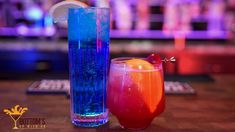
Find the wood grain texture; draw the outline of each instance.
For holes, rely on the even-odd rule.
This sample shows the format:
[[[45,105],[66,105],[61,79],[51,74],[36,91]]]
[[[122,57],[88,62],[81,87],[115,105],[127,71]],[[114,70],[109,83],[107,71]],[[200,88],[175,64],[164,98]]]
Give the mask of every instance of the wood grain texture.
[[[143,131],[153,132],[162,131],[160,132],[167,131],[166,132],[170,131],[178,132],[187,131],[210,132],[217,131],[219,132],[224,131],[229,132],[227,131],[235,132],[235,75],[212,75],[216,82],[199,82],[189,83],[197,90],[197,95],[183,96],[166,96],[166,108],[164,113],[154,119],[151,125]],[[29,80],[25,80],[23,81],[0,81],[0,132],[4,132],[13,131],[12,128],[13,123],[8,115],[2,112],[4,108],[10,108],[18,104],[29,109],[22,117],[35,117],[46,118],[46,129],[36,131],[44,131],[71,132],[84,131],[91,132],[96,131],[100,132],[107,131],[125,131],[120,128],[117,119],[112,115],[110,115],[110,121],[106,125],[96,128],[79,128],[72,125],[70,121],[70,108],[69,101],[64,95],[25,95],[26,88],[33,82]],[[23,130],[19,129],[19,131],[27,131],[31,132],[34,130]]]

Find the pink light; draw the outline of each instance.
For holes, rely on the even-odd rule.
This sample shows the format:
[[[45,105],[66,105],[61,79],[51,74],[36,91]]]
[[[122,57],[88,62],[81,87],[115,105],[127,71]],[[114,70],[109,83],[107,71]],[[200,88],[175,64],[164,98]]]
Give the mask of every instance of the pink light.
[[[97,43],[96,41],[97,45],[97,51],[100,51],[102,47],[102,41],[97,39]]]
[[[46,27],[45,30],[45,35],[49,36],[53,36],[55,33],[55,28],[52,26],[48,26],[50,27]]]

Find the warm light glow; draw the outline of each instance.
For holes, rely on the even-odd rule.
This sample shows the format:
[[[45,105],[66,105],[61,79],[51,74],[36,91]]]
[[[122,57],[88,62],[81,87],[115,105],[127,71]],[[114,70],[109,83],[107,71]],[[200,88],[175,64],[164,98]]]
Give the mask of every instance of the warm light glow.
[[[179,50],[183,50],[185,48],[186,40],[185,34],[181,33],[183,34],[177,33],[175,33],[174,38],[174,44],[176,49]]]

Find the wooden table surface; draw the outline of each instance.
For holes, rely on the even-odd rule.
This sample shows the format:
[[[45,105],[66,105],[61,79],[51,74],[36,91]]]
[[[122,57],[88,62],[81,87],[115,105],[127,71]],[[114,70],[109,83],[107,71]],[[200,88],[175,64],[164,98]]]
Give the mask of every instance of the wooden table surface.
[[[215,131],[228,131],[235,132],[235,75],[212,75],[216,82],[197,82],[189,83],[197,90],[197,95],[183,96],[171,96],[173,95],[166,96],[166,108],[164,113],[154,119],[151,125],[143,131],[155,132],[156,131],[204,131],[208,132]],[[117,119],[114,116],[110,115],[110,121],[106,125],[96,128],[79,128],[72,125],[70,121],[70,111],[69,100],[63,95],[25,95],[26,88],[33,82],[29,80],[18,81],[16,80],[8,81],[1,80],[0,83],[0,132],[14,131],[12,129],[13,123],[9,116],[2,112],[4,108],[10,108],[18,104],[21,106],[28,107],[28,111],[21,117],[38,117],[46,119],[46,128],[41,130],[42,131],[60,132],[81,131],[124,131],[119,126]],[[32,131],[34,130],[19,129],[17,131]]]

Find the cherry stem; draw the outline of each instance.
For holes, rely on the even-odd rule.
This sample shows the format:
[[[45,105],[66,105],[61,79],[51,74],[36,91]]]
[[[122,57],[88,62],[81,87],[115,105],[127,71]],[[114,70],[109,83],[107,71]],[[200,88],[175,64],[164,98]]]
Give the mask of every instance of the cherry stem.
[[[164,58],[162,61],[166,63],[166,62],[175,63],[176,62],[176,58],[174,57],[169,58],[171,59]]]

